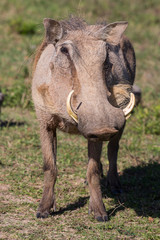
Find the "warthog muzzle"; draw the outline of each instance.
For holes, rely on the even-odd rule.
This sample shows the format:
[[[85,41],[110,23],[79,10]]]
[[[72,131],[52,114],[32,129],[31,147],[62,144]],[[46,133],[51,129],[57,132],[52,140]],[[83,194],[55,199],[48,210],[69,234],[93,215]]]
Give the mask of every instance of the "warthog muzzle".
[[[103,141],[107,141],[116,134],[117,134],[119,130],[123,127],[126,118],[127,119],[128,119],[134,107],[135,103],[135,97],[133,93],[130,94],[130,101],[127,106],[123,109],[116,108],[111,106],[109,110],[105,109],[103,113],[101,110],[97,119],[97,112],[94,116],[94,111],[91,113],[93,117],[92,118],[82,117],[81,114],[84,116],[84,113],[82,113],[78,114],[78,111],[73,110],[71,99],[74,92],[74,90],[72,90],[69,94],[67,98],[67,111],[70,117],[78,124],[78,128],[81,133],[87,138],[95,141],[98,140]],[[109,116],[110,121],[107,121],[107,116]],[[103,121],[99,120],[99,115],[102,120]],[[119,123],[120,119],[122,119],[121,123]],[[88,110],[88,116],[89,114],[89,109],[85,109]],[[83,101],[82,103],[82,109],[83,107]],[[114,116],[116,120],[114,121]],[[112,117],[109,115],[112,114]],[[119,115],[121,116],[119,119]]]
[[[78,118],[77,114],[73,109],[71,103],[71,99],[72,95],[74,92],[74,90],[72,90],[69,94],[67,98],[67,111],[70,117],[77,123],[78,123]],[[131,93],[130,96],[130,101],[126,108],[122,109],[122,111],[123,111],[126,118],[127,119],[129,118],[130,114],[132,111],[135,105],[135,97],[133,93]]]

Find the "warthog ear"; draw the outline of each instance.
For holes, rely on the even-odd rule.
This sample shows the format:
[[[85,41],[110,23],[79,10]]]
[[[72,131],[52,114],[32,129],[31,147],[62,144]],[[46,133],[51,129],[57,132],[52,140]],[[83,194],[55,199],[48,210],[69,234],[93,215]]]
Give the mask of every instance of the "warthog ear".
[[[45,18],[43,21],[44,26],[45,30],[45,35],[47,43],[51,43],[54,44],[59,40],[62,38],[63,34],[63,30],[61,24],[59,22],[49,18]]]
[[[104,27],[103,27],[96,32],[95,34],[97,38],[104,40],[106,40],[108,43],[116,45],[119,44],[121,38],[128,25],[128,22],[123,21],[121,22],[116,22],[109,24]]]

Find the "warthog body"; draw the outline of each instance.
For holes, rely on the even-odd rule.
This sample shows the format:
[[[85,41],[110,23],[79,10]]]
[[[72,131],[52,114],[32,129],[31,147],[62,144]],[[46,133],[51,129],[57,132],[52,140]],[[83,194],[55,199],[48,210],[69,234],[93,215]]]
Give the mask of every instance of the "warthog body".
[[[87,177],[90,193],[89,212],[94,212],[95,218],[99,221],[105,221],[108,219],[106,210],[102,200],[102,196],[100,186],[100,177],[102,173],[102,166],[100,160],[103,141],[109,141],[108,148],[109,169],[108,173],[107,182],[110,186],[112,191],[116,192],[120,191],[120,183],[118,179],[117,168],[117,155],[119,146],[119,142],[125,125],[125,116],[122,109],[125,108],[130,100],[130,95],[135,75],[135,56],[133,48],[130,42],[123,34],[127,26],[127,22],[119,22],[106,25],[102,24],[94,25],[88,25],[82,20],[75,18],[71,18],[70,20],[58,22],[51,19],[44,19],[45,37],[37,53],[34,64],[34,73],[32,87],[32,95],[37,115],[40,125],[40,133],[43,157],[44,159],[44,186],[43,195],[38,209],[37,216],[44,218],[48,216],[50,209],[55,207],[54,187],[57,175],[56,158],[56,128],[69,133],[81,134],[88,139],[88,157],[89,159],[87,173]],[[69,101],[71,104],[71,110],[77,119],[68,114],[66,104],[67,98],[73,89],[74,91]]]

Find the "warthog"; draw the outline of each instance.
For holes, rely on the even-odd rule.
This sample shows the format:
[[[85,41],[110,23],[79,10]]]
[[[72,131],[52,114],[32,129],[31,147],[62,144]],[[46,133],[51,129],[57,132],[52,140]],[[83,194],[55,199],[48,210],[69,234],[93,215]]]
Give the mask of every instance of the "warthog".
[[[120,191],[120,183],[118,179],[117,168],[117,156],[120,140],[126,120],[134,105],[134,96],[132,92],[132,85],[134,81],[135,73],[135,56],[133,48],[129,40],[123,34],[128,24],[127,22],[118,22],[107,24],[88,25],[85,21],[74,17],[64,21],[57,21],[47,18],[43,20],[45,31],[45,36],[43,42],[37,52],[34,63],[34,71],[32,87],[32,94],[37,116],[40,126],[40,134],[44,164],[44,186],[43,195],[37,213],[37,218],[44,218],[48,217],[51,208],[55,209],[54,187],[57,175],[56,158],[56,145],[57,147],[56,132],[57,128],[65,132],[73,134],[82,134],[88,141],[88,159],[87,180],[90,192],[89,211],[94,213],[95,218],[99,221],[107,221],[108,218],[106,210],[102,200],[102,195],[100,185],[100,177],[102,173],[102,166],[100,159],[103,141],[109,141],[108,148],[109,169],[107,178],[107,182],[114,193]]]

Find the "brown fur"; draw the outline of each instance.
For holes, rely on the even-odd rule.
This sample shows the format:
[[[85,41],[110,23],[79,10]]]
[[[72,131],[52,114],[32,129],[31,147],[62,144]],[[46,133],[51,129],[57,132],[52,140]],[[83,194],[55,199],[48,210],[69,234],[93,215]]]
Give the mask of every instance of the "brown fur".
[[[52,101],[50,97],[49,90],[49,86],[45,84],[42,84],[42,86],[41,84],[39,88],[38,86],[38,91],[42,97],[45,105],[50,106],[52,106]]]
[[[33,75],[36,68],[36,66],[41,55],[45,48],[48,44],[46,43],[45,38],[40,45],[41,46],[37,46],[39,47],[37,48],[34,60],[33,64],[32,73]]]
[[[105,209],[104,205],[102,201],[102,196],[100,186],[100,178],[101,172],[100,159],[102,148],[102,142],[96,142],[88,141],[88,154],[89,160],[87,172],[87,178],[90,191],[90,192],[89,213],[94,212],[95,218],[98,220],[107,221],[108,219],[107,213]]]
[[[42,147],[42,151],[44,159],[44,189],[44,193],[40,203],[39,208],[37,214],[38,217],[41,211],[42,213],[43,211],[43,216],[46,217],[48,216],[49,210],[53,207],[55,210],[55,202],[54,191],[54,187],[56,180],[57,176],[56,159],[56,135],[55,130],[54,132],[52,127],[50,131],[50,126],[47,125],[47,126],[42,123],[41,121],[40,126],[40,132]],[[47,122],[49,121],[46,118]],[[47,131],[45,130],[48,129]]]

